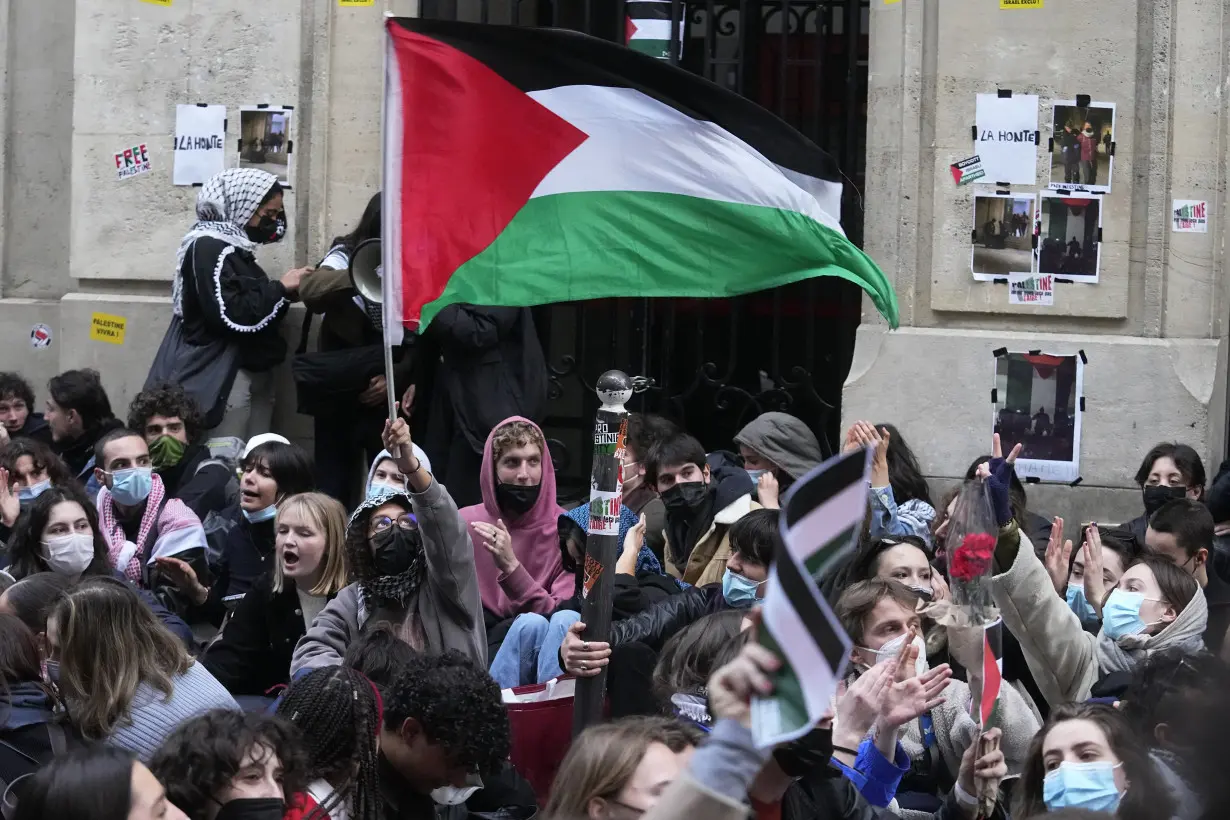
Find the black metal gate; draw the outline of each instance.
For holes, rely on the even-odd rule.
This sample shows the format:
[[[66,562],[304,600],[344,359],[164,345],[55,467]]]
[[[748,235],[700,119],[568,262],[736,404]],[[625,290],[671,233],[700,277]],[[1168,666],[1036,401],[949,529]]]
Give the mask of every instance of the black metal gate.
[[[839,438],[837,410],[850,365],[861,306],[861,290],[850,282],[826,277],[732,299],[621,299],[557,304],[535,309],[535,318],[551,371],[551,397],[546,425],[562,498],[587,496],[591,425],[597,402],[591,386],[603,371],[615,368],[654,379],[654,387],[633,399],[632,410],[659,412],[680,422],[709,449],[730,448],[735,431],[764,410],[786,410],[808,422],[828,451]],[[862,245],[869,0],[672,0],[673,19],[681,37],[672,37],[671,59],[686,68],[751,99],[783,118],[834,155],[846,176],[842,221],[849,238]],[[423,0],[423,17],[500,24],[564,27],[619,42],[625,37],[625,0]]]

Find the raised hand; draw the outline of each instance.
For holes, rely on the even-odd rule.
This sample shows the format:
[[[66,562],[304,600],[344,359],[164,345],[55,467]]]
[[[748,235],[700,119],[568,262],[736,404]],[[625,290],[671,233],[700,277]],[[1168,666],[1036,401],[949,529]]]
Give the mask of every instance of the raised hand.
[[[1086,530],[1086,541],[1083,548],[1084,560],[1083,582],[1086,599],[1100,618],[1105,590],[1103,576],[1103,548],[1098,527],[1094,523]],[[1068,547],[1070,552],[1071,543],[1069,542]]]
[[[472,522],[471,526],[480,536],[483,540],[483,545],[491,555],[498,569],[505,575],[509,575],[521,566],[511,546],[511,536],[503,521],[498,519],[495,526],[484,522]]]
[[[879,716],[881,705],[892,682],[892,663],[881,663],[869,669],[861,675],[843,691],[839,691],[835,712],[834,731],[834,743],[855,748],[868,733]],[[846,742],[838,741],[839,734]]]
[[[1045,563],[1048,573],[1055,588],[1059,595],[1065,596],[1070,572],[1070,559],[1073,546],[1070,540],[1065,542],[1063,538],[1064,530],[1064,522],[1062,518],[1056,516],[1053,520],[1049,539],[1045,554]]]
[[[781,662],[772,652],[755,642],[753,637],[752,642],[745,644],[734,660],[715,671],[709,680],[707,690],[709,709],[715,720],[726,719],[735,720],[750,729],[751,717],[750,699],[754,695],[769,695],[773,690],[772,674],[780,668]]]
[[[938,707],[944,702],[943,693],[951,681],[952,671],[948,664],[944,664],[928,670],[924,675],[893,683],[888,689],[881,702],[876,725],[881,731],[894,730]]]
[[[18,489],[15,483],[11,483],[8,470],[0,467],[0,523],[9,528],[13,527],[20,513],[20,502],[18,496]],[[0,429],[4,429],[1,424]]]
[[[771,472],[765,472],[760,475],[758,480],[757,495],[759,502],[764,509],[780,510],[780,493],[779,482]]]

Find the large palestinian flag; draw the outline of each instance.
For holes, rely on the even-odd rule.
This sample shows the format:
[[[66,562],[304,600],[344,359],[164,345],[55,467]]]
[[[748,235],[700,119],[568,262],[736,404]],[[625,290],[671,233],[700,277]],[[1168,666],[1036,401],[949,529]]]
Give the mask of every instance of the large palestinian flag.
[[[514,306],[621,296],[727,297],[819,276],[839,276],[862,286],[894,327],[898,310],[891,286],[874,263],[845,238],[839,223],[840,175],[833,159],[793,129],[753,103],[669,64],[613,43],[558,30],[391,18],[387,22],[383,259],[384,287],[389,342],[400,342],[401,326],[425,326],[442,308],[455,303]]]

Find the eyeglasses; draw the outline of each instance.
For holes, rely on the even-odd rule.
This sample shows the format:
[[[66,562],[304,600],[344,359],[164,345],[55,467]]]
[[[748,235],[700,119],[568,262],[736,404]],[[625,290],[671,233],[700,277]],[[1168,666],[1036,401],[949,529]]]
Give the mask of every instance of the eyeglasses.
[[[405,513],[395,519],[388,516],[379,516],[371,521],[370,528],[373,534],[384,532],[392,528],[395,524],[404,531],[411,531],[417,529],[417,523],[413,514]]]

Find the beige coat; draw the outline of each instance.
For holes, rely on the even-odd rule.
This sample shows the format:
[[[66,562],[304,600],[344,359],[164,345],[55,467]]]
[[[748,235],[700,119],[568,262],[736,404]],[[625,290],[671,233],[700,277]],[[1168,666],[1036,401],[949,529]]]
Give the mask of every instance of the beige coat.
[[[682,570],[669,559],[671,553],[668,535],[663,534],[666,541],[665,555],[668,574],[694,586],[703,586],[721,582],[731,553],[729,534],[730,526],[752,510],[760,509],[762,505],[752,501],[750,494],[740,497],[716,514],[707,531],[697,542],[688,559],[687,566]]]
[[[683,773],[673,781],[653,807],[642,815],[641,820],[679,820],[684,817],[707,820],[743,820],[748,817],[749,810],[746,805],[712,791]]]

